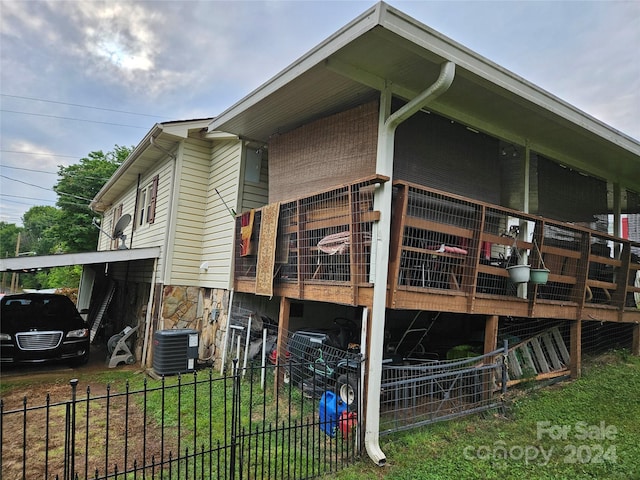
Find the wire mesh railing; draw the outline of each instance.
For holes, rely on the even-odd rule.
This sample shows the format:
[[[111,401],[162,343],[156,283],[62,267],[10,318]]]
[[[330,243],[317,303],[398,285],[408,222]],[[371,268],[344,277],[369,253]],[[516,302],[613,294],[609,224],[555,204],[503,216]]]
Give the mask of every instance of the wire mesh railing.
[[[271,241],[275,266],[273,278],[276,284],[287,284],[303,282],[366,283],[369,273],[372,226],[377,217],[373,209],[374,182],[381,180],[376,177],[351,184],[341,186],[296,200],[279,203],[276,240],[261,238],[262,218],[262,209],[243,213],[237,220],[236,236],[237,242],[235,269],[236,279],[254,279],[258,272],[257,244]]]
[[[468,309],[482,296],[514,300],[521,299],[532,305],[556,302],[575,305],[572,318],[580,315],[583,308],[637,309],[636,297],[640,297],[640,268],[639,243],[619,238],[580,226],[556,221],[460,197],[417,185],[395,181],[396,217],[403,220],[396,223],[396,251],[392,242],[391,265],[392,291],[397,298],[391,302],[400,306],[406,298],[426,309]],[[417,300],[403,292],[441,294],[471,297],[471,302],[458,303],[433,297]],[[552,310],[540,310],[549,315]]]
[[[382,372],[380,429],[382,434],[405,430],[436,422],[480,412],[502,406],[503,395],[507,387],[506,357],[509,347],[505,344],[502,348],[484,355],[445,360],[404,359],[398,362],[390,362],[383,364]]]
[[[619,238],[574,224],[560,222],[476,201],[405,182],[395,182],[389,268],[390,300],[392,306],[451,311],[472,310],[477,298],[489,298],[549,305],[558,302],[575,307],[568,318],[578,318],[583,307],[638,311],[640,303],[640,243]],[[247,212],[237,219],[235,277],[241,291],[253,291],[259,266],[256,246],[261,242],[272,242],[272,283],[277,288],[284,288],[288,297],[322,299],[327,291],[304,287],[316,284],[348,288],[350,292],[340,299],[358,305],[357,287],[370,287],[372,236],[379,213],[373,209],[374,178],[280,204],[276,238],[261,238],[263,210]],[[553,310],[539,310],[542,316],[554,316]],[[453,296],[472,298],[454,303]],[[420,299],[407,296],[407,292],[424,296]],[[433,294],[450,296],[446,300]]]

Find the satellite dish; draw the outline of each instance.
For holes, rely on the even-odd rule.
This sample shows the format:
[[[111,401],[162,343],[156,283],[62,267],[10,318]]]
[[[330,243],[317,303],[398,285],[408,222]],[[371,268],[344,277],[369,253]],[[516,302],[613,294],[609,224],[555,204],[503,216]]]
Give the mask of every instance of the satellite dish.
[[[123,214],[119,219],[114,227],[112,238],[121,240],[121,244],[119,245],[118,249],[127,249],[125,243],[126,237],[124,234],[124,229],[127,227],[131,220],[131,214]]]
[[[127,227],[131,220],[131,214],[123,214],[119,219],[114,227],[112,238],[119,238],[123,236],[124,229]]]

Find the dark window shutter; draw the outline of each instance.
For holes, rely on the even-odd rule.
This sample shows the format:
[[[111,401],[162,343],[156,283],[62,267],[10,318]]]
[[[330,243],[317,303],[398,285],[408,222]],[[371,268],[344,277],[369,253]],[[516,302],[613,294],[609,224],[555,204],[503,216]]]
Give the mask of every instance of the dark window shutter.
[[[152,189],[148,217],[147,219],[148,223],[153,224],[155,220],[155,215],[157,195],[158,189],[159,179],[159,175],[157,175],[153,178],[152,185]]]
[[[112,226],[112,230],[111,234],[113,235],[113,230],[118,222],[122,215],[123,209],[123,204],[121,203],[114,212],[113,222]],[[119,244],[119,240],[116,238],[117,239],[112,239],[112,248],[113,248],[117,249]]]
[[[112,234],[117,220],[116,215],[116,210],[112,208],[111,214],[111,218],[109,228],[107,232],[109,236],[110,241],[109,244],[109,249],[113,249],[114,245],[114,242],[112,237],[111,236]]]

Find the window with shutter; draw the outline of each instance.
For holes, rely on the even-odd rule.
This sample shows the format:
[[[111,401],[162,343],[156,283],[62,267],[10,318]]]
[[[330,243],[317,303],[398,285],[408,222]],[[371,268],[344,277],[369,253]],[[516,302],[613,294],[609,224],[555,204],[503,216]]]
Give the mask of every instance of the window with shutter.
[[[137,217],[135,222],[136,226],[140,227],[146,224],[153,224],[155,220],[155,216],[156,204],[159,180],[159,175],[156,175],[153,179],[150,184],[138,191],[137,211],[136,213]]]

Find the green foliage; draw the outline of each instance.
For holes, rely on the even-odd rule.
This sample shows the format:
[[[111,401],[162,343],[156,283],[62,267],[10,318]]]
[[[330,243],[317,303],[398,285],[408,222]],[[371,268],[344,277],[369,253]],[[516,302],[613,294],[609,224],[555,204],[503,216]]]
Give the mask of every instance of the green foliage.
[[[77,163],[67,167],[59,166],[59,179],[54,189],[59,196],[57,203],[60,213],[53,231],[58,243],[65,252],[82,252],[95,250],[99,232],[92,224],[93,213],[89,207],[90,202],[106,182],[132,151],[133,147],[129,148],[116,145],[112,152],[93,151]]]
[[[72,266],[58,267],[50,269],[47,279],[46,287],[42,288],[78,288],[82,271],[82,265],[74,265]]]
[[[34,206],[27,211],[22,217],[24,229],[24,233],[21,242],[21,251],[32,251],[39,255],[45,255],[55,253],[58,242],[53,232],[53,228],[57,225],[60,212],[58,209],[52,206]]]
[[[0,222],[0,255],[4,258],[14,257],[15,255],[16,247],[18,236],[22,229],[14,224],[10,224],[5,222]]]

